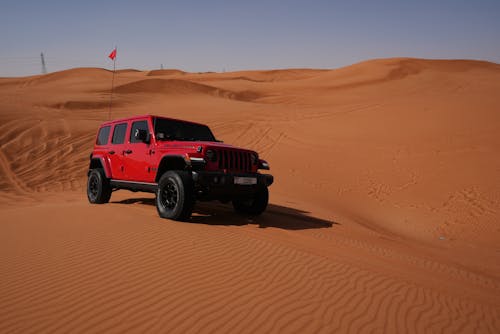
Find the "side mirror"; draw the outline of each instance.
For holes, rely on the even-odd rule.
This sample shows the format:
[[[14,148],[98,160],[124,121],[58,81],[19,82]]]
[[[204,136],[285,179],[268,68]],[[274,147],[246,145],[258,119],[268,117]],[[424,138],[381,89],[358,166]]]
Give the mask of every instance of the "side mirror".
[[[139,141],[146,143],[149,143],[149,135],[147,131],[142,129],[136,129],[134,134],[134,138]]]

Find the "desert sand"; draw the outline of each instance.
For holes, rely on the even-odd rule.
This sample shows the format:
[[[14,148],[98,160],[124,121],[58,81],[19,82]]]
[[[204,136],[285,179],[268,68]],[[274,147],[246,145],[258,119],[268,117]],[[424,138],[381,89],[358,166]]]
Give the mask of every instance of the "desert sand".
[[[270,163],[275,182],[270,189],[270,207],[260,218],[235,215],[229,206],[218,203],[199,203],[190,223],[181,223],[158,218],[151,194],[115,191],[108,205],[89,205],[85,192],[88,161],[99,123],[107,120],[112,72],[104,69],[80,68],[38,76],[0,79],[0,333],[137,332],[186,333],[500,333],[500,65],[481,61],[404,59],[372,60],[333,70],[300,69],[219,73],[190,73],[177,70],[134,71],[125,69],[116,73],[111,119],[140,114],[154,114],[207,123],[224,142],[254,149]]]

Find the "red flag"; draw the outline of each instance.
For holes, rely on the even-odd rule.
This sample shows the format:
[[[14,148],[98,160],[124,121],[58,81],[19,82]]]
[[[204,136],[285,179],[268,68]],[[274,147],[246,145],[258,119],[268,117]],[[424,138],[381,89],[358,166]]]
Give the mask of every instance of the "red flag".
[[[115,60],[117,53],[117,51],[115,47],[111,53],[110,53],[108,57],[113,60]]]

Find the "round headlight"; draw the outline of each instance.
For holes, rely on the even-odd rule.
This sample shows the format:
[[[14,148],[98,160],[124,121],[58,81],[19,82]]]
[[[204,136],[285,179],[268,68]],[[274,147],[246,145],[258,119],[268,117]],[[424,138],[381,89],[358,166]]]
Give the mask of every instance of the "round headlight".
[[[252,153],[251,156],[251,161],[252,165],[254,165],[258,163],[258,158],[257,154]]]
[[[206,156],[209,161],[214,162],[217,160],[217,155],[215,150],[209,149],[206,152]]]

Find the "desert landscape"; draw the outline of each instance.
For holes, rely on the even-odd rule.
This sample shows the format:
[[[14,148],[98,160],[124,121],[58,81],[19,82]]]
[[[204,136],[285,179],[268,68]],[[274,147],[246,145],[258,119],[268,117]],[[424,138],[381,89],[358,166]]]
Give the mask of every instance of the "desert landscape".
[[[78,68],[41,75],[0,79],[0,333],[116,333],[133,332],[176,333],[500,333],[500,64],[481,61],[392,58],[371,60],[332,70],[301,69],[192,73],[171,69],[146,71],[118,70],[114,79],[113,107],[109,116],[111,71],[98,68]],[[108,205],[89,205],[86,196],[87,169],[98,126],[107,119],[150,114],[206,123],[223,142],[256,150],[269,163],[276,182],[270,187],[270,206],[261,217],[235,215],[230,204],[197,203],[191,222],[183,223],[158,218],[152,194],[115,191]]]

